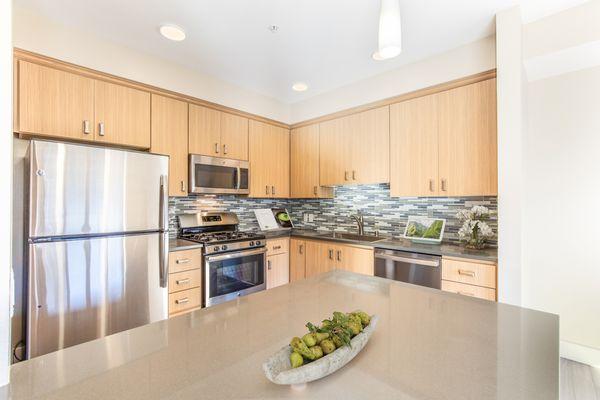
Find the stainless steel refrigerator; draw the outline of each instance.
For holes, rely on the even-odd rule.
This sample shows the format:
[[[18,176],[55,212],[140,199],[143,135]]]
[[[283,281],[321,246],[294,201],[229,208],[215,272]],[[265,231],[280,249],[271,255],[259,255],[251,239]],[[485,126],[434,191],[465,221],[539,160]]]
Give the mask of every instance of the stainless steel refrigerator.
[[[29,149],[28,263],[26,348],[28,358],[37,356],[163,319],[168,317],[168,292],[167,288],[168,254],[168,158],[164,156],[84,145],[33,140]]]

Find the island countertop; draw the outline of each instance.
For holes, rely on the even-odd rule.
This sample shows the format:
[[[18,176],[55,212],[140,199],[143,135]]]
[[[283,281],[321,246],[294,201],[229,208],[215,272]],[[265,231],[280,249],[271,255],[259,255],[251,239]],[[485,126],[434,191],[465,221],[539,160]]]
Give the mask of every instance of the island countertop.
[[[470,399],[545,400],[558,399],[559,356],[558,316],[388,280],[340,271],[333,272],[248,296],[226,303],[110,336],[14,365],[11,370],[11,381],[5,398],[18,400],[25,399],[283,399]],[[288,343],[291,337],[304,334],[306,321],[317,323],[335,311],[350,311],[360,309],[379,316],[379,323],[369,343],[358,356],[342,369],[323,379],[310,383],[301,391],[271,383],[263,374],[262,363],[271,355]]]

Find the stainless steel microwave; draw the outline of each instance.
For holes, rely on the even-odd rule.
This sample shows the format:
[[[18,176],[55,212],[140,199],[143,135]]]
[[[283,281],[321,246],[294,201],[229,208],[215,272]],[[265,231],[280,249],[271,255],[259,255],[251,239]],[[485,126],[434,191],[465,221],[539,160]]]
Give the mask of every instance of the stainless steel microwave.
[[[190,160],[189,169],[189,188],[191,193],[234,194],[249,194],[249,163],[246,161],[214,157],[191,154],[189,160]]]

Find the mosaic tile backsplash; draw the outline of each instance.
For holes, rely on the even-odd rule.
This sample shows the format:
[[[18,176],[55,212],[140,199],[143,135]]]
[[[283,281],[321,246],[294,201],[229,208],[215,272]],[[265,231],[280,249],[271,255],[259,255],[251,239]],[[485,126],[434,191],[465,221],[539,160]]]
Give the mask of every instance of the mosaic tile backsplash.
[[[447,219],[444,237],[445,242],[459,242],[457,232],[462,223],[454,217],[459,209],[470,208],[475,205],[483,205],[489,208],[494,214],[488,223],[497,233],[497,197],[438,198],[389,198],[389,184],[376,185],[348,186],[335,188],[335,195],[333,199],[251,199],[239,196],[221,195],[204,195],[170,198],[169,203],[171,236],[175,236],[178,229],[177,214],[193,213],[212,210],[236,212],[240,220],[240,230],[259,230],[253,210],[259,208],[286,208],[290,213],[296,228],[356,232],[356,224],[349,217],[359,211],[364,215],[365,229],[366,233],[373,233],[378,230],[381,235],[396,237],[402,237],[408,217],[412,215],[434,217]],[[314,216],[313,222],[304,222],[305,214]],[[490,241],[491,246],[497,244],[495,239]]]

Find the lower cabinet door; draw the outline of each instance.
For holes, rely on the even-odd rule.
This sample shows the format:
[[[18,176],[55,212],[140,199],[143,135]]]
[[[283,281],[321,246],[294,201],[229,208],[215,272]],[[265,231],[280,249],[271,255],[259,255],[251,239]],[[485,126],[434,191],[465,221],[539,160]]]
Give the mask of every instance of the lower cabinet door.
[[[301,240],[291,239],[290,242],[290,282],[292,282],[306,278],[306,242]]]
[[[306,279],[331,270],[335,268],[335,250],[336,246],[329,242],[306,241],[305,272]]]
[[[286,284],[290,282],[289,256],[288,252],[283,254],[279,254],[267,257],[267,289],[269,289]]]
[[[336,259],[338,263],[338,268],[357,273],[373,276],[374,274],[374,254],[373,249],[360,248],[349,246],[339,246],[336,255]]]

